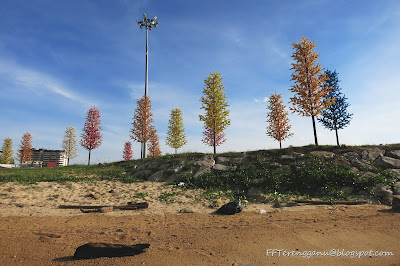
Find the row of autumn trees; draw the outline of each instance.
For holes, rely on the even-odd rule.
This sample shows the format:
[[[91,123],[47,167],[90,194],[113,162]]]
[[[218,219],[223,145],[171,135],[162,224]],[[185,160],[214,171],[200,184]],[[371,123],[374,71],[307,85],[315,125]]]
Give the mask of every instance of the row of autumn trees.
[[[339,142],[338,130],[343,128],[349,124],[352,116],[347,110],[348,106],[347,99],[340,90],[338,76],[338,72],[327,70],[323,72],[324,68],[317,62],[319,55],[313,50],[316,46],[314,43],[303,37],[300,43],[293,43],[292,46],[295,51],[292,56],[294,60],[291,70],[294,70],[291,80],[295,82],[289,90],[295,94],[290,99],[292,106],[288,109],[301,115],[312,118],[313,129],[315,145],[318,145],[315,118],[326,128],[335,131],[337,146]],[[279,142],[281,148],[281,141],[293,135],[290,131],[291,126],[289,124],[288,113],[284,107],[281,94],[272,94],[269,101],[267,121],[269,125],[267,129],[267,134]],[[322,116],[317,118],[318,114]]]
[[[300,43],[292,43],[294,51],[292,55],[293,61],[291,70],[293,70],[291,81],[295,81],[290,90],[294,95],[290,99],[291,106],[289,110],[312,119],[315,144],[318,145],[318,141],[316,129],[316,118],[325,128],[335,131],[337,146],[339,143],[338,130],[343,128],[349,124],[352,116],[347,111],[348,104],[347,99],[340,91],[337,71],[324,70],[318,62],[319,55],[313,50],[316,46],[313,41],[303,37]],[[204,114],[198,116],[200,121],[204,122],[204,129],[202,142],[212,147],[215,155],[216,147],[226,142],[224,130],[230,125],[229,112],[221,74],[213,71],[204,81],[203,95],[200,100]],[[153,124],[154,120],[151,110],[151,102],[149,97],[145,95],[137,101],[137,107],[134,114],[130,136],[132,140],[142,144],[141,158],[145,158],[147,150],[149,158],[161,155],[158,133]],[[290,132],[291,127],[289,123],[288,114],[280,94],[274,93],[269,98],[267,119],[268,125],[266,134],[278,141],[282,148],[281,142],[294,134]],[[90,164],[91,151],[99,147],[102,141],[100,115],[100,111],[95,107],[91,107],[88,112],[80,143],[89,153],[88,164]],[[175,149],[175,153],[187,143],[183,124],[182,113],[180,109],[176,108],[171,111],[166,141],[167,145]],[[63,147],[66,151],[68,159],[76,157],[76,135],[74,127],[68,127],[63,143]],[[132,159],[132,149],[131,142],[127,141],[124,146],[123,157],[126,161]],[[9,144],[9,140],[3,144],[3,158],[9,153],[4,152]],[[20,151],[25,149],[21,146]]]
[[[223,131],[230,125],[229,114],[228,105],[226,101],[226,96],[223,89],[221,73],[213,72],[204,80],[205,86],[201,100],[202,105],[201,108],[205,111],[204,115],[199,115],[199,119],[204,122],[204,129],[202,142],[210,146],[214,146],[214,153],[216,153],[216,147],[225,142],[225,135]],[[141,143],[142,147],[141,158],[146,158],[146,143],[149,141],[148,156],[152,157],[161,155],[158,136],[153,124],[153,115],[151,111],[151,101],[146,95],[137,101],[137,107],[134,114],[130,138],[134,141]],[[184,128],[181,109],[176,108],[171,111],[166,140],[166,144],[175,150],[177,154],[177,150],[187,144],[186,136],[184,133]],[[132,148],[131,144],[128,140],[124,145],[123,157],[126,161],[132,159]]]
[[[80,145],[89,151],[88,165],[90,163],[91,151],[97,148],[101,145],[102,141],[100,113],[99,109],[94,106],[88,110],[84,127],[81,136]],[[70,160],[78,156],[78,148],[76,130],[74,126],[68,126],[65,132],[62,144],[62,148],[64,149],[68,166]],[[22,137],[17,154],[20,163],[32,162],[32,154],[33,150],[32,145],[32,135],[29,133],[25,133]],[[11,138],[5,138],[2,148],[2,153],[0,157],[0,162],[6,164],[14,163],[13,152],[13,143]]]
[[[293,113],[312,118],[315,145],[319,145],[316,130],[316,119],[327,129],[335,131],[337,146],[339,143],[338,130],[343,128],[349,124],[352,116],[347,111],[348,104],[347,99],[340,91],[337,71],[324,70],[318,62],[319,55],[313,50],[316,46],[313,42],[303,37],[300,43],[292,43],[294,51],[292,57],[294,61],[290,70],[294,71],[291,79],[294,83],[289,90],[295,95],[290,98],[291,107],[289,108]],[[226,141],[224,130],[230,125],[229,112],[221,76],[219,72],[212,72],[204,81],[203,95],[200,100],[205,113],[199,116],[200,121],[204,122],[203,143],[213,147],[214,155],[217,147]],[[282,148],[282,141],[293,135],[290,131],[291,127],[285,105],[280,94],[276,93],[269,97],[267,120],[268,125],[266,134],[277,140]],[[154,128],[149,96],[144,96],[138,103],[131,132],[131,138],[145,146],[146,141],[158,143],[158,137]],[[186,144],[181,112],[178,108],[171,111],[166,144],[176,150]],[[125,142],[124,159],[132,159],[132,150],[130,142]],[[142,150],[141,158],[145,157]],[[150,152],[149,156],[156,156]]]
[[[31,161],[32,149],[32,137],[30,133],[25,133],[22,137],[18,152],[17,151],[17,156],[21,163],[28,161]],[[0,163],[5,164],[11,164],[15,163],[13,155],[13,142],[11,138],[7,137],[4,141],[1,150],[2,152],[0,158]]]

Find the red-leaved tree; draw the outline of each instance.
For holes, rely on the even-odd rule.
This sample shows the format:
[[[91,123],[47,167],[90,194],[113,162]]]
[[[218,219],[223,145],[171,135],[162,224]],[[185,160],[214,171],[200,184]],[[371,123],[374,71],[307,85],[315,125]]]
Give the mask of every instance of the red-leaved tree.
[[[90,164],[91,150],[98,148],[102,143],[102,137],[101,130],[102,130],[100,117],[100,113],[99,109],[94,106],[88,110],[86,119],[82,134],[81,133],[81,138],[80,145],[89,151],[88,164],[89,166]]]
[[[132,160],[133,153],[132,150],[132,146],[130,141],[126,141],[128,142],[125,142],[123,153],[123,159],[126,160]]]
[[[154,157],[161,156],[162,153],[160,149],[159,138],[157,133],[154,127],[152,126],[150,130],[151,133],[150,136],[148,150],[148,157]]]
[[[215,135],[215,145],[214,144],[214,134],[213,130],[205,125],[204,127],[205,131],[203,133],[204,139],[203,137],[202,142],[209,146],[213,146],[218,146],[222,144],[226,141],[225,137],[225,133],[222,131],[216,134]]]
[[[28,162],[32,160],[32,137],[30,133],[25,133],[22,138],[19,148],[19,150],[17,154],[20,160],[20,163],[24,163]]]

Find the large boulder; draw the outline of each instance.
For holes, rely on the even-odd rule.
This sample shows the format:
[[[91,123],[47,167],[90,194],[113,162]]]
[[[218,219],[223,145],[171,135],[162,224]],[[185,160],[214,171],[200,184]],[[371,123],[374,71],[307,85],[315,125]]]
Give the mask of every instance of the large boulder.
[[[285,155],[281,155],[281,159],[288,160],[293,160],[296,158],[292,155],[288,154],[283,154]]]
[[[378,173],[379,171],[376,167],[369,163],[369,162],[361,160],[362,161],[354,161],[351,165],[357,168],[361,171],[366,171],[371,172]]]
[[[343,157],[347,159],[350,163],[353,166],[362,171],[377,172],[379,170],[370,163],[371,160],[367,160],[362,158],[359,153],[355,152],[348,152],[344,154],[343,153]],[[368,157],[364,152],[364,158],[371,158],[375,156]]]
[[[155,181],[155,182],[159,181],[163,181],[164,177],[163,178],[164,172],[164,170],[160,170],[151,175],[148,179],[148,181]]]
[[[204,167],[211,167],[215,165],[215,161],[213,156],[211,155],[207,155],[205,156],[199,160],[195,162],[195,166],[196,165]]]
[[[142,170],[140,171],[139,171],[133,174],[133,176],[134,178],[145,179],[149,177],[153,172],[152,170]]]
[[[151,162],[147,162],[143,163],[137,166],[137,170],[143,170],[148,168],[151,164]]]
[[[361,160],[361,156],[358,153],[354,152],[348,152],[344,154],[343,153],[343,157],[344,157],[348,160],[349,160],[351,164],[354,164],[352,163],[357,162]]]
[[[395,159],[390,157],[384,156],[379,156],[375,161],[375,165],[380,167],[389,168],[400,169],[400,159]]]
[[[392,151],[386,153],[388,154],[385,154],[386,156],[391,157],[396,159],[400,159],[400,150],[394,150]]]
[[[392,210],[396,212],[400,212],[400,196],[395,196],[393,197],[392,206]]]
[[[373,191],[375,196],[383,198],[384,197],[389,197],[393,196],[393,192],[391,191],[390,187],[381,185],[379,185],[375,187],[374,186]]]
[[[378,147],[365,147],[363,151],[361,153],[361,158],[366,161],[372,161],[376,160],[379,156],[383,156],[385,154],[385,150],[382,149]]]
[[[210,167],[203,167],[199,169],[194,175],[195,178],[207,173],[208,173],[212,170],[211,169]]]
[[[219,164],[225,165],[229,165],[230,161],[228,157],[226,157],[220,156],[216,158],[216,163]]]
[[[396,182],[395,184],[394,182],[394,186],[393,189],[394,187],[393,192],[394,190],[393,194],[396,195],[400,195],[400,182]]]
[[[214,164],[216,165],[212,166],[212,169],[215,170],[225,171],[228,170],[228,166],[226,166],[222,164]]]
[[[115,257],[132,256],[140,254],[145,252],[145,249],[149,248],[150,244],[123,245],[119,244],[95,243],[88,243],[78,247],[73,255],[74,259],[88,259],[104,257]]]
[[[334,157],[336,155],[332,152],[324,151],[312,151],[311,154],[312,154],[319,157],[330,159]]]
[[[216,213],[228,215],[232,215],[238,213],[242,211],[243,207],[242,207],[240,199],[232,202],[230,202],[224,205],[217,210]]]
[[[384,204],[389,205],[391,204],[393,197],[393,193],[390,187],[385,186],[381,185],[378,185],[373,189],[374,195],[384,203]]]

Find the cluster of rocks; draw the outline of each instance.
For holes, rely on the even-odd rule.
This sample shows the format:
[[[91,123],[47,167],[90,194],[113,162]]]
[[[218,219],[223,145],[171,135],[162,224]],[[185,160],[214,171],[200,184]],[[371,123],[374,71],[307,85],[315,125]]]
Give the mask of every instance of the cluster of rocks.
[[[384,170],[388,171],[393,177],[391,181],[395,184],[393,187],[382,185],[378,185],[372,189],[371,193],[365,192],[358,198],[369,200],[373,202],[377,201],[387,205],[391,205],[394,195],[400,195],[400,147],[394,148],[388,148],[389,151],[386,151],[383,146],[363,146],[365,147],[345,148],[338,148],[332,152],[324,151],[312,151],[311,154],[329,159],[335,159],[339,163],[346,164],[352,167],[351,171],[359,175],[359,183],[366,177],[375,176]],[[353,187],[342,187],[342,191],[349,194],[353,192]]]
[[[360,149],[345,153],[343,155],[353,167],[352,171],[359,174],[360,180],[368,176],[375,176],[384,169],[390,173],[393,177],[392,179],[394,186],[392,187],[381,185],[376,186],[372,191],[373,195],[380,200],[383,204],[391,205],[394,195],[400,195],[400,150],[393,150],[387,151],[380,147],[373,146],[371,147],[364,147]]]
[[[390,205],[394,195],[400,195],[400,146],[389,147],[371,146],[349,147],[309,146],[307,147],[289,148],[278,152],[258,151],[263,156],[273,156],[273,165],[280,167],[295,162],[306,154],[310,153],[316,156],[329,160],[336,164],[346,164],[350,166],[352,172],[358,174],[360,183],[365,178],[369,176],[374,176],[382,172],[383,169],[392,174],[394,186],[392,187],[381,185],[376,186],[370,193],[366,192],[358,198],[375,202],[377,201]],[[244,170],[252,163],[255,157],[249,155],[257,155],[257,152],[242,152],[240,153],[235,153],[211,155],[196,153],[188,155],[168,156],[143,160],[134,161],[132,165],[127,170],[128,174],[136,178],[144,179],[150,181],[161,181],[172,182],[185,175],[190,174],[195,178],[213,171]],[[257,188],[251,188],[248,192],[251,197],[260,197],[261,190]],[[353,192],[353,187],[343,187],[342,191],[349,194]]]
[[[187,174],[190,174],[197,177],[215,170],[226,171],[234,168],[231,163],[230,158],[223,156],[218,156],[199,154],[192,156],[184,157],[180,160],[168,160],[161,157],[147,162],[140,162],[132,167],[131,171],[134,178],[145,179],[149,181],[164,182],[173,182],[179,178]],[[237,157],[234,161],[238,161]]]

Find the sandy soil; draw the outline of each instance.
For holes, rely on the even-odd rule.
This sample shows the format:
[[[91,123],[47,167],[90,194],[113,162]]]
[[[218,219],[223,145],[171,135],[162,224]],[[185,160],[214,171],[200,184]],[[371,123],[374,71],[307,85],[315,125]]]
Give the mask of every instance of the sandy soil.
[[[247,204],[243,212],[232,216],[224,216],[213,214],[214,209],[208,207],[209,203],[200,197],[201,191],[185,191],[158,183],[147,182],[132,184],[126,184],[115,182],[100,182],[96,183],[68,183],[64,184],[50,183],[41,183],[34,185],[21,185],[13,183],[0,184],[0,265],[239,265],[243,264],[262,265],[400,265],[400,213],[392,213],[389,207],[380,205],[344,206],[300,206],[277,209],[267,204]],[[131,257],[90,259],[77,261],[72,259],[75,248],[89,242],[99,242],[125,244],[150,243],[150,247],[146,253]],[[150,205],[148,209],[131,211],[114,211],[107,213],[83,213],[78,210],[67,210],[57,208],[60,204],[72,205],[76,204],[95,205],[123,205],[133,200],[140,201],[147,201]],[[305,251],[328,252],[333,250],[348,252],[373,251],[372,255],[351,258],[352,253],[347,253],[348,256],[314,256],[306,259],[301,256],[284,256],[283,251],[301,253]],[[392,256],[376,256],[375,252],[392,252]],[[178,209],[186,209],[194,213],[178,213]],[[273,249],[282,250],[281,255],[272,253]],[[260,209],[267,211],[261,215]]]

